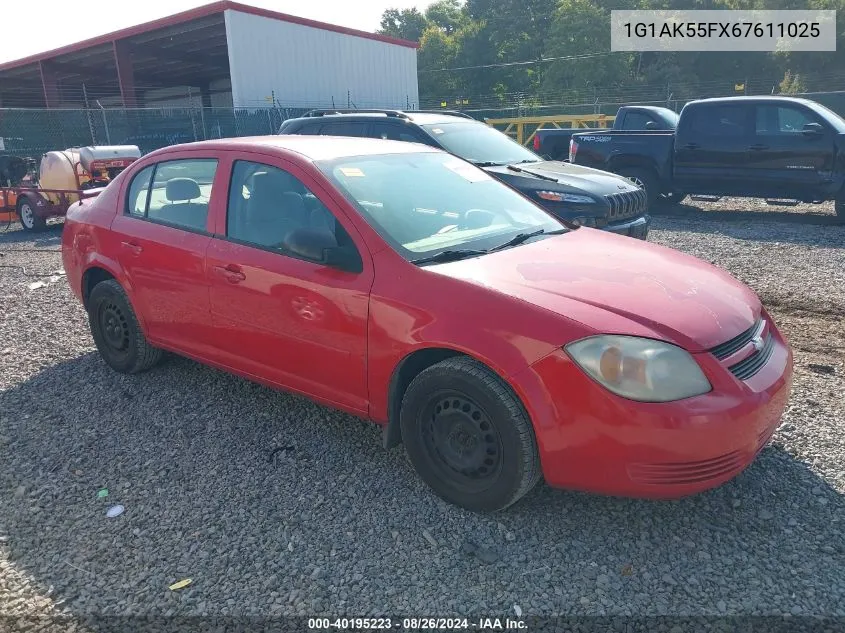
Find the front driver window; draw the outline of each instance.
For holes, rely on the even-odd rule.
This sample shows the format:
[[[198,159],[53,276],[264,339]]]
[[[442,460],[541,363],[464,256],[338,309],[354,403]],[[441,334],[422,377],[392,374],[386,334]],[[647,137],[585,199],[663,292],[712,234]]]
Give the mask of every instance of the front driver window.
[[[349,235],[322,202],[297,178],[288,172],[272,166],[248,161],[236,161],[233,168],[227,214],[227,236],[234,240],[263,248],[285,252],[284,244],[287,236],[296,229],[311,229],[328,232],[339,246],[353,245]]]

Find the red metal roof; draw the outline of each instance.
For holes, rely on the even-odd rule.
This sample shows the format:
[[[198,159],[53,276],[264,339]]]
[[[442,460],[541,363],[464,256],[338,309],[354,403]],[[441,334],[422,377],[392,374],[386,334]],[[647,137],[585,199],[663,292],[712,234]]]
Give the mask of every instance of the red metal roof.
[[[163,28],[187,22],[196,19],[222,13],[227,10],[232,10],[333,32],[380,41],[410,48],[418,48],[418,43],[330,24],[246,5],[229,0],[221,0],[216,2],[139,25],[127,28],[80,42],[13,61],[0,64],[0,71],[16,68],[66,54],[80,51],[85,49],[157,30]]]

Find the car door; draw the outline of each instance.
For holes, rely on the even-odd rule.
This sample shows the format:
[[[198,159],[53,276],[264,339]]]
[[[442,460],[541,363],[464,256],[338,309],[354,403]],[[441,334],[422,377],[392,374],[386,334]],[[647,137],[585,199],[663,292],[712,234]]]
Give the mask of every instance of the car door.
[[[116,215],[110,227],[119,247],[118,259],[128,282],[130,298],[146,326],[148,338],[153,342],[190,354],[207,355],[211,330],[208,284],[205,272],[205,252],[211,240],[208,222],[210,205],[219,191],[226,191],[216,181],[218,159],[207,154],[178,153],[144,168],[127,184],[123,212]]]
[[[326,190],[319,186],[301,167],[262,155],[239,154],[232,163],[228,203],[218,219],[217,230],[206,252],[211,311],[217,342],[230,367],[349,410],[363,413],[367,412],[366,344],[369,292],[373,279],[372,266],[362,241]],[[337,243],[355,250],[362,261],[361,270],[353,272],[294,256],[282,245],[286,235],[299,227],[331,231]]]
[[[744,102],[704,103],[689,107],[684,111],[675,138],[673,173],[676,189],[693,193],[724,195],[749,195],[748,186],[749,169],[747,165],[748,149],[753,133],[753,108]]]
[[[759,195],[770,197],[800,198],[812,195],[832,174],[835,154],[834,143],[834,134],[823,121],[808,109],[799,104],[761,103],[755,106],[755,136],[749,148],[748,168],[752,171],[750,182]],[[821,128],[813,131],[808,128],[813,123]]]

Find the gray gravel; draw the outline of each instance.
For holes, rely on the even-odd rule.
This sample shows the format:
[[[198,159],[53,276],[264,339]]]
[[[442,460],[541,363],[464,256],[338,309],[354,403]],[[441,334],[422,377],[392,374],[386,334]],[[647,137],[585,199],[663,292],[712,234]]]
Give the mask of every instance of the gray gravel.
[[[376,426],[176,357],[140,377],[111,373],[95,354],[84,314],[63,279],[32,291],[22,269],[0,267],[0,615],[51,613],[96,614],[472,615],[537,614],[643,615],[810,614],[845,617],[845,403],[841,384],[845,373],[845,227],[831,227],[811,210],[802,223],[763,211],[747,217],[685,207],[674,216],[656,218],[652,239],[724,266],[761,294],[797,352],[794,392],[781,428],[756,462],[736,480],[707,494],[672,502],[625,500],[538,488],[515,507],[494,516],[473,515],[439,501],[418,481],[401,448],[384,452]],[[24,266],[27,274],[50,273],[62,265],[57,252],[19,252],[24,248],[58,249],[60,227],[33,239],[17,229],[0,236],[0,266]],[[125,505],[124,515],[110,520],[104,513],[113,504]],[[193,584],[173,592],[167,586],[188,577]]]

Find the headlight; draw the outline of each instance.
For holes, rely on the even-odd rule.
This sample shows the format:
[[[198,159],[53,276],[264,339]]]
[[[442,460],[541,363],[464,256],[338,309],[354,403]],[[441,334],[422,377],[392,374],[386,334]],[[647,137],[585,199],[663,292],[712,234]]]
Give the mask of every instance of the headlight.
[[[578,226],[596,227],[596,218],[592,217],[576,217],[568,221]]]
[[[596,202],[592,197],[562,192],[548,191],[537,191],[537,196],[543,200],[559,202],[565,202],[583,204],[591,204]]]
[[[615,394],[634,400],[646,402],[666,402],[685,398],[709,392],[712,387],[691,355],[677,346],[663,342],[636,337],[615,335],[600,335],[571,343],[565,347],[565,351],[587,374]]]

